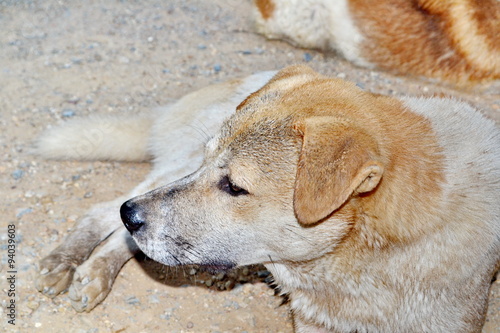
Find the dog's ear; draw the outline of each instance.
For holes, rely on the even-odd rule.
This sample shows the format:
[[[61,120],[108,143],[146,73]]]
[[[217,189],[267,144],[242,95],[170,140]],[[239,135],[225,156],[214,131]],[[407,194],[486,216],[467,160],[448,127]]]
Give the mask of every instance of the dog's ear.
[[[325,218],[340,207],[354,194],[372,191],[378,185],[384,170],[383,164],[377,160],[378,154],[378,146],[374,138],[361,129],[354,126],[348,121],[333,117],[312,117],[296,123],[294,129],[304,138],[298,164],[294,195],[294,210],[299,222],[305,225],[315,223]]]

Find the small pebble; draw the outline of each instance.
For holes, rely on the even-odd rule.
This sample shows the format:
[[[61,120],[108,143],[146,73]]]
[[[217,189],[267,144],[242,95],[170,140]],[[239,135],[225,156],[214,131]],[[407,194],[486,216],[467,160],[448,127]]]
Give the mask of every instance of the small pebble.
[[[356,84],[357,88],[358,86],[359,88],[364,90],[365,88],[365,84],[361,82],[357,82]]]
[[[228,280],[230,281],[226,281],[224,285],[224,289],[227,290],[233,289],[232,288],[234,285],[234,281],[232,280]]]
[[[148,302],[151,304],[156,304],[160,303],[160,301],[157,295],[150,295],[148,299]]]
[[[66,222],[66,218],[57,218],[53,220],[54,223],[60,225],[58,224],[64,223]]]
[[[125,57],[126,56],[122,56],[120,57],[119,57],[118,61],[123,64],[128,64],[130,62],[129,58]]]
[[[313,57],[310,53],[306,52],[305,54],[304,52],[304,61],[309,62],[313,59]]]
[[[30,270],[30,269],[34,267],[30,264],[25,264],[20,266],[20,271],[26,272]]]
[[[91,198],[93,196],[93,192],[87,192],[84,194],[84,198]]]
[[[140,304],[140,300],[135,296],[131,296],[129,297],[125,300],[127,304],[135,305]]]
[[[240,309],[240,305],[235,301],[231,301],[229,300],[225,302],[223,306],[226,308],[232,308],[236,310]]]
[[[24,175],[24,171],[20,169],[19,169],[15,170],[15,171],[11,173],[11,175],[14,180],[18,180],[22,178]]]
[[[270,274],[270,272],[266,270],[262,270],[257,272],[257,276],[260,278],[265,278],[269,276]]]
[[[27,307],[32,310],[37,310],[40,305],[39,303],[34,301],[31,301],[27,303]]]
[[[171,318],[175,309],[176,308],[169,308],[165,309],[165,311],[163,315],[160,315],[160,318],[168,320]]]
[[[44,196],[40,199],[40,203],[43,205],[53,204],[53,199],[52,197]]]
[[[16,214],[16,218],[21,218],[23,215],[33,212],[33,209],[31,208],[26,208],[24,209],[23,209]]]
[[[75,111],[71,109],[64,109],[61,114],[63,118],[71,118],[71,117],[75,116]]]
[[[81,99],[75,96],[72,97],[67,100],[68,103],[75,104],[75,105],[78,104],[78,103],[80,100]]]
[[[220,72],[221,70],[222,69],[220,64],[215,64],[213,68],[216,73]]]

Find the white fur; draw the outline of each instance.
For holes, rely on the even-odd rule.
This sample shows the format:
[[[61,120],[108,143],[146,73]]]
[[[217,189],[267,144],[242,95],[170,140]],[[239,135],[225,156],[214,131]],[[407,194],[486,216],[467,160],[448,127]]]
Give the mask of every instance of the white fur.
[[[487,119],[467,103],[451,99],[405,98],[405,104],[413,111],[423,115],[431,121],[439,142],[444,151],[446,179],[443,196],[451,206],[453,211],[460,211],[464,216],[468,216],[472,219],[484,218],[484,229],[496,228],[496,235],[500,230],[500,205],[498,205],[498,191],[500,187],[500,132],[493,121]],[[477,204],[470,208],[464,212],[457,199],[457,193]],[[490,223],[494,220],[498,223]]]
[[[76,118],[46,131],[36,142],[36,153],[48,158],[55,159],[100,160],[131,161],[144,161],[151,157],[148,153],[148,134],[152,124],[152,114],[139,115],[141,116],[121,115],[94,115],[85,119]]]
[[[307,48],[334,50],[340,53],[347,59],[361,66],[372,67],[368,60],[362,57],[360,46],[364,38],[352,19],[347,0],[326,1],[310,0],[273,0],[275,10],[270,18],[264,19],[255,8],[256,26],[258,31],[269,38],[286,40],[296,45]]]

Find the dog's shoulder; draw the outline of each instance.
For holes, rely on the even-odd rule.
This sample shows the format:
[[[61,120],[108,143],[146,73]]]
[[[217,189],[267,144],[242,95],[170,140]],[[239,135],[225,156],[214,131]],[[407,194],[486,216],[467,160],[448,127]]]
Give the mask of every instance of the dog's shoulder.
[[[429,120],[441,146],[448,160],[454,159],[459,161],[464,165],[470,166],[476,168],[480,168],[487,165],[479,163],[483,160],[489,158],[489,165],[494,165],[498,166],[500,163],[500,131],[496,126],[494,122],[482,115],[480,111],[465,102],[450,98],[439,98],[407,97],[402,99],[405,106],[409,108],[412,112],[422,115]]]
[[[500,137],[500,131],[493,122],[485,117],[476,109],[467,103],[449,98],[418,98],[412,97],[403,99],[405,105],[415,113],[421,114],[431,122],[433,130],[444,155],[444,173],[447,181],[442,185],[447,193],[456,193],[452,196],[459,202],[458,197],[466,198],[468,202],[467,206],[475,206],[479,212],[479,207],[483,207],[485,212],[496,210],[497,225],[500,214],[500,209],[495,201],[500,193]],[[491,216],[487,219],[493,222]]]

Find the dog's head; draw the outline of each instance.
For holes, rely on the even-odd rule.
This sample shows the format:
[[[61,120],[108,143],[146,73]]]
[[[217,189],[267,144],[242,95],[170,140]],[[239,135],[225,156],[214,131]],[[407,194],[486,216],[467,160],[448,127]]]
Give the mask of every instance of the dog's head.
[[[353,202],[375,190],[384,171],[377,142],[354,118],[366,118],[362,106],[367,104],[365,93],[350,83],[323,77],[305,67],[292,67],[282,71],[265,86],[242,102],[234,115],[224,123],[219,133],[206,144],[204,162],[198,171],[173,183],[127,201],[121,208],[122,219],[142,250],[153,259],[168,265],[199,264],[221,268],[256,263],[311,260],[333,250],[351,228],[357,211]]]

